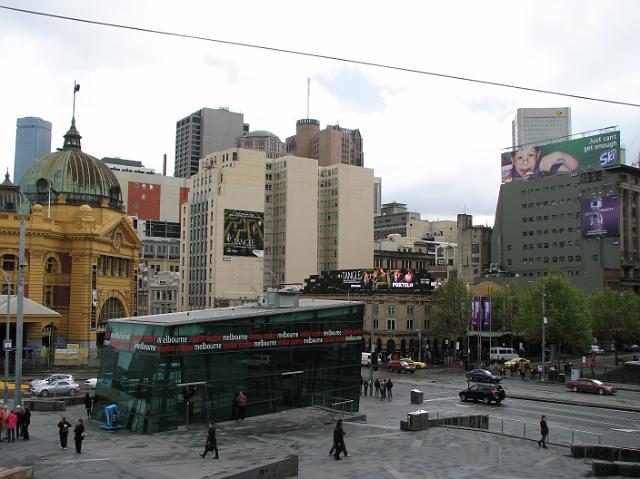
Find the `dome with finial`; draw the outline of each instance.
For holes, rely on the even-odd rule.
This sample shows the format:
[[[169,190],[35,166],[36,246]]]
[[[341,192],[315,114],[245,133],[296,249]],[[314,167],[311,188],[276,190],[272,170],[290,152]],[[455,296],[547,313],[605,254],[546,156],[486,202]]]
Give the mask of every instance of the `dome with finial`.
[[[103,162],[81,150],[81,136],[75,126],[75,118],[73,118],[70,129],[64,136],[65,141],[63,147],[57,151],[49,154],[30,166],[20,179],[20,190],[32,203],[45,204],[57,204],[59,195],[63,195],[65,203],[78,205],[87,204],[93,207],[101,207],[104,203],[104,199],[109,208],[118,211],[123,210],[121,188],[117,179],[114,174]]]
[[[0,185],[0,212],[8,212],[22,214],[29,214],[32,206],[26,196],[22,194],[18,186],[14,185],[10,180],[9,173],[7,170],[5,177],[5,180]]]

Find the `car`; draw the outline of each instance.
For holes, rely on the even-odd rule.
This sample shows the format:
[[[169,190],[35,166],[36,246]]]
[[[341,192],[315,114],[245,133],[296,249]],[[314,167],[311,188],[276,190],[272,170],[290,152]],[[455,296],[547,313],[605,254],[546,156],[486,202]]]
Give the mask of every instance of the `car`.
[[[415,361],[410,358],[400,358],[400,361],[403,361],[413,365],[418,369],[423,369],[427,368],[427,364],[423,362],[417,361]]]
[[[411,373],[411,374],[415,373],[416,367],[413,365],[401,360],[392,360],[387,363],[387,370],[391,372],[396,371],[399,373]]]
[[[640,352],[640,345],[636,344],[624,344],[623,346],[623,350],[627,352]]]
[[[70,380],[66,380],[56,380],[46,383],[38,384],[31,386],[31,391],[32,395],[46,397],[52,395],[65,395],[74,396],[80,389],[80,385]]]
[[[596,393],[601,395],[606,394],[615,394],[618,390],[613,386],[596,379],[582,378],[568,381],[566,384],[567,388],[575,392],[579,392],[579,391]]]
[[[525,365],[523,366],[531,368],[531,363],[528,359],[524,358],[516,358],[506,361],[505,360],[504,367],[506,369],[515,370],[519,369],[520,365]]]
[[[475,400],[473,401],[481,400],[487,404],[494,402],[498,405],[507,396],[503,388],[500,384],[472,384],[470,387],[459,392],[459,396],[461,401],[465,402],[470,399]]]
[[[591,354],[600,354],[604,353],[604,349],[600,348],[599,346],[594,344],[595,345],[591,345],[589,352]]]
[[[96,389],[97,379],[98,378],[88,378],[84,383],[86,389],[91,390]]]
[[[500,382],[502,379],[501,377],[494,374],[487,370],[483,369],[475,369],[466,373],[467,379],[471,381],[494,383]]]
[[[37,379],[30,382],[30,386],[41,384],[50,383],[54,381],[63,380],[73,381],[73,379],[72,375],[68,374],[53,374],[43,379]]]

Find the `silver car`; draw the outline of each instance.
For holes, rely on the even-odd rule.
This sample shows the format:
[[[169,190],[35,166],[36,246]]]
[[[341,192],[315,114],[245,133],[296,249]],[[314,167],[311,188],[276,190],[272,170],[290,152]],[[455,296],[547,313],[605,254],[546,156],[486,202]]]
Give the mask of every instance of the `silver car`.
[[[31,391],[34,396],[41,396],[46,397],[52,395],[67,395],[74,396],[80,389],[80,385],[70,380],[66,380],[56,380],[44,383],[32,385]]]
[[[30,386],[35,386],[41,384],[50,383],[54,381],[62,380],[73,381],[72,375],[68,374],[53,374],[43,379],[36,380],[30,381]]]

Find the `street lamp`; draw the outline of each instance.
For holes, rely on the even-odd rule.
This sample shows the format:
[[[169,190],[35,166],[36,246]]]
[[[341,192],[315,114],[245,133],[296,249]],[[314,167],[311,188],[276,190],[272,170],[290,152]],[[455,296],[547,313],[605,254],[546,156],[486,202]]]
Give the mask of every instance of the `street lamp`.
[[[7,287],[7,307],[6,330],[5,338],[3,346],[5,353],[4,376],[4,398],[5,404],[8,404],[9,396],[8,387],[9,375],[10,347],[11,349],[10,332],[10,309],[11,287],[10,279],[8,273],[2,269],[0,269],[5,279]]]

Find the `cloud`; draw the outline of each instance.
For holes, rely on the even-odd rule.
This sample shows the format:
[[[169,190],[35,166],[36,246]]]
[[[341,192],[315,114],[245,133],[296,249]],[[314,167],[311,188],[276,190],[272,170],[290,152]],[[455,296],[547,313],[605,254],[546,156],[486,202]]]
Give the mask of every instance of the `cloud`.
[[[227,81],[231,84],[235,84],[238,82],[239,74],[239,70],[238,66],[235,62],[216,57],[210,54],[206,54],[204,58],[204,63],[214,69],[218,70],[226,74]]]
[[[320,76],[314,79],[339,101],[347,107],[360,113],[369,113],[383,110],[385,106],[385,101],[383,95],[383,89],[366,77],[360,69],[353,68],[338,70],[334,75],[328,76]]]

